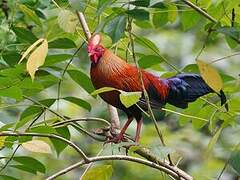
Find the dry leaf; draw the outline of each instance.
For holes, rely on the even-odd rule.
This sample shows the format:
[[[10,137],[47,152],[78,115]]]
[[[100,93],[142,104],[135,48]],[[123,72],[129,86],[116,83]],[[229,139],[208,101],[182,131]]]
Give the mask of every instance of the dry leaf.
[[[42,39],[39,39],[30,46],[23,54],[21,58],[18,63],[19,65],[25,57],[39,44],[45,40],[46,39],[40,38]]]
[[[223,83],[221,77],[217,71],[210,65],[200,60],[197,60],[197,64],[202,77],[203,77],[204,81],[216,92],[218,92],[222,89],[223,85]]]
[[[31,54],[28,59],[27,64],[27,70],[30,75],[32,79],[33,80],[35,76],[35,72],[39,69],[38,68],[44,64],[46,56],[47,56],[48,48],[48,43],[46,39],[44,39],[41,45],[38,46]]]
[[[45,142],[41,140],[30,140],[32,141],[28,141],[24,143],[22,143],[23,148],[29,151],[33,152],[42,153],[46,153],[51,154],[51,149],[49,145]]]

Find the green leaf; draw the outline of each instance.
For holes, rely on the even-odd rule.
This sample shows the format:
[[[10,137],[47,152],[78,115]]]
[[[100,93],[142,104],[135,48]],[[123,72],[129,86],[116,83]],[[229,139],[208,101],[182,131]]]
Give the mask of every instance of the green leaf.
[[[46,171],[44,164],[43,164],[39,161],[34,158],[27,156],[15,156],[17,157],[13,157],[13,160],[19,163],[32,169],[33,170],[43,173],[47,172]]]
[[[217,29],[216,32],[222,33],[232,38],[239,39],[240,39],[240,28],[234,27],[221,27]]]
[[[19,122],[16,125],[16,129],[20,128],[21,127],[38,115],[44,110],[44,108],[40,106],[34,106],[37,104],[32,104],[34,105],[30,106],[27,108],[21,113]],[[42,104],[48,107],[49,107],[57,100],[55,99],[46,99],[44,100],[38,101]]]
[[[66,98],[62,98],[65,100],[75,104],[78,105],[78,106],[83,108],[89,111],[91,111],[91,105],[86,101],[82,99],[74,97],[64,97]]]
[[[178,12],[177,6],[172,3],[173,4],[168,3],[170,4],[167,4],[168,10],[168,20],[172,23],[176,21],[177,20]]]
[[[131,1],[128,3],[139,7],[148,7],[150,4],[150,0],[137,0],[133,1]]]
[[[238,46],[238,42],[235,41],[235,40],[228,36],[225,36],[225,39],[229,47],[232,49],[236,48]]]
[[[208,157],[209,157],[210,153],[212,152],[213,148],[217,142],[220,136],[223,129],[222,127],[217,130],[219,131],[217,131],[209,142],[207,148],[206,153],[205,151],[205,156]]]
[[[186,11],[183,11],[180,16],[181,24],[182,22],[183,30],[185,31],[191,28],[196,25],[199,21],[200,20],[200,16],[198,12],[193,11],[190,9],[186,9]]]
[[[23,171],[25,171],[33,174],[37,174],[37,171],[33,169],[31,169],[31,166],[19,165],[11,165],[9,166]]]
[[[101,93],[107,92],[115,90],[119,90],[118,89],[111,87],[104,87],[93,91],[91,94],[93,96],[97,95]]]
[[[94,91],[94,88],[90,79],[86,74],[80,71],[76,70],[69,70],[67,71],[71,78],[84,89],[90,94],[90,93]]]
[[[141,68],[148,68],[154,65],[159,64],[162,62],[162,58],[158,56],[152,55],[148,55],[141,57],[138,61],[138,63]]]
[[[65,143],[56,139],[50,139],[58,155],[59,156],[62,151],[69,145]],[[71,136],[69,131],[68,127],[58,127],[60,128],[55,128],[55,131],[56,129],[58,135],[60,135],[60,136],[65,138],[69,140]]]
[[[5,62],[10,66],[12,66],[16,65],[21,57],[21,55],[15,51],[6,51],[8,52],[3,52],[2,57]]]
[[[240,151],[238,150],[236,151],[234,151],[231,155],[229,162],[229,163],[233,169],[237,172],[238,175],[240,175]]]
[[[79,10],[77,11],[83,12],[85,9],[87,5],[87,0],[68,0],[69,2],[69,3],[74,10]]]
[[[50,66],[56,63],[57,63],[68,60],[69,59],[73,57],[73,55],[69,54],[56,54],[52,55],[48,55],[45,60],[44,66]]]
[[[34,11],[30,9],[26,6],[22,4],[18,4],[20,5],[18,6],[21,11],[30,19],[34,22],[36,22],[34,23],[40,26],[42,26],[42,24],[39,18]]]
[[[59,27],[65,31],[66,32],[70,33],[74,33],[76,29],[77,23],[78,25],[78,20],[76,15],[71,12],[71,11],[63,9],[63,10],[60,11],[58,15],[58,21]]]
[[[157,10],[153,11],[153,14],[152,21],[155,27],[160,27],[166,24],[167,24],[168,20],[168,8],[166,7],[167,8],[155,9]]]
[[[104,27],[103,31],[111,37],[113,43],[115,43],[124,35],[124,31],[126,26],[126,17],[123,15],[119,15],[114,17],[108,21],[107,22]]]
[[[57,133],[55,129],[53,127],[45,125],[42,126],[34,127],[29,130],[29,132],[32,132],[46,134],[52,134]]]
[[[86,172],[86,173],[82,178],[82,180],[94,180],[92,179],[99,180],[110,180],[113,172],[113,169],[111,165],[101,165],[93,167],[91,169]]]
[[[127,108],[128,108],[133,105],[137,103],[141,97],[142,96],[142,92],[129,92],[121,91],[120,98],[121,103]]]
[[[17,38],[20,42],[33,44],[33,43],[37,41],[38,39],[32,32],[24,28],[20,27],[13,26],[15,27],[12,28],[15,33],[17,36]],[[20,59],[19,57],[18,61]]]
[[[143,9],[133,9],[131,10],[127,10],[126,13],[130,16],[135,19],[142,20],[149,20],[149,12]]]
[[[3,180],[20,180],[18,179],[17,178],[5,175],[0,175],[0,179]]]
[[[115,1],[117,0],[99,0],[98,3],[96,15],[98,16],[108,7]]]
[[[22,99],[22,91],[20,90],[21,89],[15,86],[12,86],[12,87],[1,89],[0,90],[0,96],[8,97],[18,100]]]
[[[75,43],[71,40],[67,38],[60,38],[58,39],[57,39],[48,43],[48,48],[64,49],[69,49],[76,48],[76,47]]]
[[[159,52],[159,51],[157,47],[152,41],[148,39],[143,37],[135,36],[137,38],[135,39],[136,43],[137,43],[142,46],[147,48],[148,49],[149,49],[155,52]]]

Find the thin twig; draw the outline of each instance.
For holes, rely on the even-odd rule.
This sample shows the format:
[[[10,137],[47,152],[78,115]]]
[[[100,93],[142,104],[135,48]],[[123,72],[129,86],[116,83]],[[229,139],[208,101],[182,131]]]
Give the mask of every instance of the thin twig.
[[[84,176],[92,166],[94,162],[90,162],[92,163],[89,163],[87,167],[83,173],[82,174],[80,178],[80,180],[82,180],[82,179]],[[100,151],[99,151],[95,157],[99,157],[103,151],[104,150],[104,146],[103,146]]]
[[[213,17],[199,7],[194,4],[191,2],[187,0],[182,0],[183,2],[191,7],[199,13],[211,21],[215,23],[219,22]]]
[[[86,122],[91,121],[102,122],[109,126],[111,125],[107,120],[100,118],[90,117],[86,117],[88,118],[81,118],[71,119],[64,121],[54,123],[53,126],[57,126],[70,123],[71,122],[75,122],[82,121]]]
[[[152,110],[151,107],[149,97],[144,85],[142,74],[142,73],[141,69],[140,69],[136,59],[135,54],[134,43],[131,30],[132,30],[131,21],[129,17],[128,18],[128,29],[130,42],[132,49],[132,53],[133,59],[138,71],[139,77],[143,91],[143,94],[145,99],[147,103],[149,114],[151,119],[153,120],[155,128],[159,137],[161,143],[165,146],[165,144],[162,133],[158,127],[157,122],[154,115]],[[172,161],[171,160],[170,156],[168,153],[168,158],[171,165],[173,165]]]

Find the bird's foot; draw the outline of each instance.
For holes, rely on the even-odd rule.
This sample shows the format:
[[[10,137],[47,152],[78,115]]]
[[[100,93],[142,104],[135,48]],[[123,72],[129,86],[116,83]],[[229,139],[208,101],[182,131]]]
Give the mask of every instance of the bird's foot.
[[[106,140],[104,144],[110,143],[114,143],[117,144],[121,142],[127,142],[127,140],[122,134],[117,134],[116,136],[109,138],[107,141]]]

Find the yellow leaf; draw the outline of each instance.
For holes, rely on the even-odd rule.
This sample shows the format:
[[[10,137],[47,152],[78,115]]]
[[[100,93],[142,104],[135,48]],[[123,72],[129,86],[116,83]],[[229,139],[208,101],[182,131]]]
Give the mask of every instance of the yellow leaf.
[[[45,40],[42,38],[40,39],[39,39],[30,46],[23,54],[21,58],[18,63],[19,65],[25,57],[39,44],[43,42]]]
[[[6,136],[0,136],[0,148],[1,150],[4,146]]]
[[[41,140],[32,140],[30,141],[29,141],[22,143],[23,148],[29,151],[33,152],[42,153],[46,153],[51,154],[51,149],[49,145],[45,142]]]
[[[71,11],[67,10],[61,10],[59,14],[58,15],[58,23],[61,29],[62,28],[65,32],[74,33],[75,31],[77,23],[78,25],[78,20],[75,14],[74,15]]]
[[[200,60],[197,60],[197,64],[202,77],[203,77],[204,81],[216,92],[218,92],[222,89],[223,85],[223,83],[221,77],[217,71],[210,65]]]
[[[33,80],[35,76],[35,72],[37,71],[40,66],[44,64],[46,56],[47,56],[48,48],[48,43],[46,39],[44,39],[41,45],[38,46],[31,54],[28,59],[27,64],[27,70],[30,75],[32,79]]]

